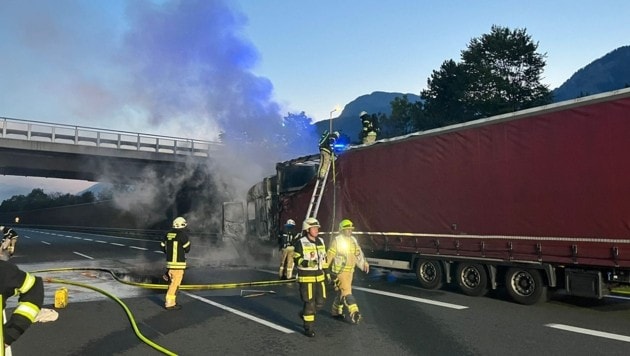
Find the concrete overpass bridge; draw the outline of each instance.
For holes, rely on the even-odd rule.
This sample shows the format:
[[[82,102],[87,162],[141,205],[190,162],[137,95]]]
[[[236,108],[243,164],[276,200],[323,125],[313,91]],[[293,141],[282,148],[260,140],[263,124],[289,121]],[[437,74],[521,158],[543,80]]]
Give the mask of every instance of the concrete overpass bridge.
[[[104,182],[132,182],[142,178],[148,168],[159,175],[192,166],[204,164],[221,150],[221,144],[217,142],[104,129],[31,121],[0,117],[0,174],[5,175],[49,177]]]

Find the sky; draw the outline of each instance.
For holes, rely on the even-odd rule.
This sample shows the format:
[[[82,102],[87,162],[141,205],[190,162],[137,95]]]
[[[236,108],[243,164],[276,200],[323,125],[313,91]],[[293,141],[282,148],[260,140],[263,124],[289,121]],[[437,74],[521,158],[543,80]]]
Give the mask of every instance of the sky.
[[[542,82],[554,90],[578,70],[620,46],[630,45],[630,2],[622,0],[587,1],[583,0],[525,1],[321,0],[106,0],[2,0],[0,9],[0,117],[212,140],[221,132],[265,137],[284,129],[282,118],[288,113],[303,112],[315,121],[339,115],[343,106],[360,96],[376,91],[398,92],[419,94],[433,71],[448,59],[459,60],[470,40],[490,32],[492,25],[525,29],[538,45],[538,52],[547,54]],[[35,186],[50,192],[75,193],[93,184],[84,182],[0,176],[0,202],[15,193],[26,194]],[[270,152],[268,159],[281,158],[277,152]]]

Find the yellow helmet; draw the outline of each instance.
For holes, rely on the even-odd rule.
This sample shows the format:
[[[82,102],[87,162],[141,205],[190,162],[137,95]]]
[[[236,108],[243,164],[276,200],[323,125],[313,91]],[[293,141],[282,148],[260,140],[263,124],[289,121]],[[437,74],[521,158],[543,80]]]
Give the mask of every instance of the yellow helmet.
[[[186,220],[182,217],[178,217],[173,220],[173,222],[172,227],[176,229],[181,229],[186,227],[187,225],[187,224]]]
[[[348,229],[353,230],[354,228],[352,221],[348,219],[344,219],[340,222],[339,226],[339,230],[341,230]]]
[[[315,218],[311,218],[313,217],[305,219],[302,226],[302,230],[305,231],[312,227],[320,227],[319,221]]]

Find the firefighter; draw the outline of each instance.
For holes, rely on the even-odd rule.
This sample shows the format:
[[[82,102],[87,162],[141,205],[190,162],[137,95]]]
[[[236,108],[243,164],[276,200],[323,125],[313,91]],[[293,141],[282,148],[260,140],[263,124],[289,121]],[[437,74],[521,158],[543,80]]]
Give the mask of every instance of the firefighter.
[[[335,319],[342,320],[346,320],[343,311],[346,306],[352,324],[358,324],[361,319],[361,315],[357,304],[352,292],[351,286],[355,267],[359,268],[366,273],[369,273],[369,266],[356,239],[352,234],[354,228],[352,221],[348,219],[345,219],[340,222],[339,229],[340,233],[331,239],[326,258],[327,263],[330,267],[330,274],[335,286],[336,295],[332,305],[332,314]]]
[[[300,297],[304,304],[300,316],[303,320],[304,334],[309,337],[314,337],[315,333],[313,327],[316,311],[322,308],[326,299],[325,276],[324,271],[327,267],[326,262],[326,254],[325,245],[323,239],[318,236],[320,224],[317,219],[312,217],[304,220],[302,227],[302,232],[294,244],[295,249],[294,254],[294,259],[297,266],[298,272],[297,282],[299,283]]]
[[[361,138],[363,144],[370,143],[374,142],[376,139],[378,131],[380,131],[376,118],[370,115],[366,111],[362,111],[359,116],[362,124]]]
[[[0,333],[5,349],[5,355],[11,355],[10,345],[18,339],[30,326],[36,319],[43,303],[44,295],[44,287],[42,279],[24,271],[20,270],[17,266],[10,262],[4,261],[0,261],[0,297],[2,304],[3,313],[2,318],[4,322],[2,333]],[[18,302],[16,307],[7,321],[5,312],[6,300],[14,295],[18,295]]]
[[[318,171],[318,179],[323,180],[330,165],[333,158],[334,151],[333,150],[334,144],[339,138],[340,134],[336,131],[332,133],[325,131],[322,135],[319,142],[320,158],[320,165]]]
[[[0,247],[3,251],[7,250],[11,257],[14,253],[17,240],[18,236],[17,232],[11,228],[3,226],[0,226],[0,230],[3,235],[2,243],[1,243]]]
[[[295,225],[295,221],[292,219],[288,219],[285,225],[284,231],[280,234],[278,238],[279,246],[280,251],[282,252],[281,257],[279,271],[279,276],[280,280],[291,279],[292,275],[294,263],[293,256],[294,252],[294,248],[293,243],[297,236],[297,234],[294,230]]]
[[[166,263],[169,286],[165,298],[165,308],[168,310],[176,310],[181,309],[181,305],[176,303],[176,294],[179,286],[181,285],[186,267],[186,261],[185,254],[190,251],[191,243],[189,240],[187,231],[185,230],[187,223],[183,217],[176,217],[173,221],[171,230],[166,235],[164,239],[161,243],[161,247],[166,254]]]

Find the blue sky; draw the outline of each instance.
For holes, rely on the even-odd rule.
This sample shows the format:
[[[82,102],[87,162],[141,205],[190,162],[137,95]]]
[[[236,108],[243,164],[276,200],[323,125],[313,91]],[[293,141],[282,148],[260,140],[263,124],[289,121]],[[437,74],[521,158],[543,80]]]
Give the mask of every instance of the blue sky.
[[[338,104],[343,105],[361,95],[377,91],[418,93],[426,87],[427,78],[447,59],[458,60],[471,39],[489,32],[493,24],[513,28],[526,28],[534,41],[539,43],[539,52],[548,54],[543,82],[553,89],[559,86],[578,70],[596,59],[621,46],[630,45],[630,24],[627,19],[630,9],[630,2],[620,0],[594,1],[574,0],[532,1],[468,1],[464,0],[444,1],[313,0],[299,1],[275,0],[237,0],[249,21],[244,31],[261,53],[261,61],[256,71],[272,80],[278,100],[292,107],[300,108],[316,119],[327,118],[330,110]]]
[[[198,0],[176,1],[165,0],[103,1],[81,0],[3,0],[0,6],[0,116],[138,132],[212,139],[221,131],[254,130],[263,136],[278,129],[278,122],[286,113],[303,111],[315,120],[327,119],[330,111],[372,91],[418,93],[425,88],[427,79],[447,59],[457,60],[471,39],[489,32],[492,25],[526,29],[548,58],[543,81],[552,89],[560,85],[576,71],[618,47],[630,44],[630,2],[621,0],[589,1],[533,1],[311,0]],[[47,179],[42,183],[51,191],[76,191],[88,185]],[[6,187],[25,179],[0,177],[0,184]]]

